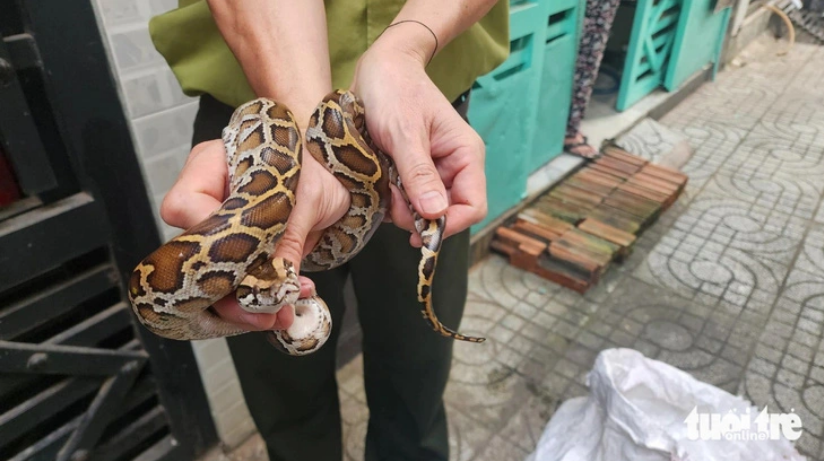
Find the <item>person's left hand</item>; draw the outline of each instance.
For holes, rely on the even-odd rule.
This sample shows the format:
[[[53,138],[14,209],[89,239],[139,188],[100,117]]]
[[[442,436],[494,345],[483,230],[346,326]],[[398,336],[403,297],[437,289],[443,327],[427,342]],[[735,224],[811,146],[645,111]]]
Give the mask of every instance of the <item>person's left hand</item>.
[[[484,165],[485,146],[481,138],[456,111],[427,75],[424,69],[427,57],[401,45],[405,42],[404,34],[417,32],[409,28],[394,27],[387,30],[360,59],[351,90],[364,102],[368,130],[376,145],[393,158],[410,201],[421,216],[427,219],[435,219],[447,214],[445,237],[455,234],[484,219],[487,211],[486,188]],[[409,231],[414,230],[414,222],[407,205],[394,187],[390,214],[392,222]],[[410,242],[420,247],[420,238],[414,231]]]

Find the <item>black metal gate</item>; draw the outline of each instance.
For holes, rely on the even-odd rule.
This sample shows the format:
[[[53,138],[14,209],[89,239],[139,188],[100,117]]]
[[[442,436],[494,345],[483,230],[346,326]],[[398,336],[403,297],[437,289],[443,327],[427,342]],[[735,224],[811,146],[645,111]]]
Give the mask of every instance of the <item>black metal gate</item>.
[[[129,269],[160,243],[123,112],[89,0],[0,0],[0,245],[0,460],[186,460],[194,457],[217,440],[198,370],[189,343],[161,340],[136,327],[122,289]]]

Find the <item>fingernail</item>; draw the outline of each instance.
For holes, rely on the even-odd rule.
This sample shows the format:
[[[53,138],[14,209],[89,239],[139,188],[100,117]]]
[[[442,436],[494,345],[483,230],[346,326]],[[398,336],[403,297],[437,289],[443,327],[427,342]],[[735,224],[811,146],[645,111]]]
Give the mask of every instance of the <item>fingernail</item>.
[[[442,212],[447,206],[446,201],[442,194],[436,191],[430,191],[423,194],[420,198],[420,204],[422,209],[421,212],[432,214]]]

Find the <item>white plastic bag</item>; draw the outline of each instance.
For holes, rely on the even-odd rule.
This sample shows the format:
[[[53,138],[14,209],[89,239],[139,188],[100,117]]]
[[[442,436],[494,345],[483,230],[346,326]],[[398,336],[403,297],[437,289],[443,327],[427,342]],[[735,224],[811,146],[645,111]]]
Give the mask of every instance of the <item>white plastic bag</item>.
[[[698,381],[688,374],[667,364],[644,357],[640,352],[629,349],[609,349],[601,352],[587,380],[591,395],[565,401],[554,415],[544,431],[535,451],[528,457],[527,461],[780,461],[805,461],[786,438],[777,436],[775,440],[752,440],[752,433],[763,427],[753,423],[751,432],[742,436],[721,436],[719,440],[707,440],[707,425],[703,429],[695,422],[691,433],[686,419],[690,416],[733,413],[736,417],[747,415],[754,421],[762,412],[743,399],[711,385]],[[773,413],[779,409],[767,409]]]

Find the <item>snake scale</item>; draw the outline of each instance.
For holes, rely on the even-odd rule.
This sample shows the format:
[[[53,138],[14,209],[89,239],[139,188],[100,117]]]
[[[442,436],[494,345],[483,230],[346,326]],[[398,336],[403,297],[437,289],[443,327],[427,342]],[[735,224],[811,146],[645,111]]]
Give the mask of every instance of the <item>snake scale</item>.
[[[257,313],[275,313],[284,305],[295,305],[296,315],[294,325],[287,330],[267,332],[267,338],[278,350],[293,355],[305,355],[320,349],[331,334],[331,316],[327,306],[318,295],[298,300],[300,287],[292,262],[271,257],[297,199],[295,192],[299,181],[302,152],[306,150],[350,191],[351,206],[340,220],[325,230],[316,246],[301,262],[305,271],[329,270],[347,262],[364,247],[384,218],[391,200],[390,183],[394,183],[409,203],[392,159],[374,146],[366,128],[364,108],[355,95],[348,91],[338,90],[326,96],[312,114],[304,141],[293,115],[284,105],[264,98],[255,99],[237,108],[223,132],[229,170],[229,194],[221,206],[206,219],[163,245],[138,264],[130,276],[129,299],[140,322],[156,335],[172,339],[195,340],[236,335],[247,331],[220,318],[211,306],[218,300],[233,293],[244,310]],[[424,320],[439,334],[459,340],[481,342],[484,338],[464,336],[442,325],[433,310],[431,287],[445,226],[445,217],[429,221],[417,214],[410,204],[417,230],[423,242],[418,272],[417,292]]]

